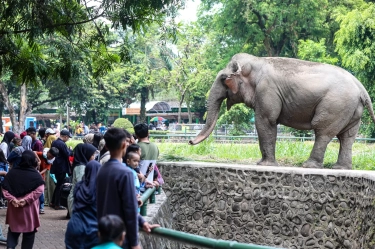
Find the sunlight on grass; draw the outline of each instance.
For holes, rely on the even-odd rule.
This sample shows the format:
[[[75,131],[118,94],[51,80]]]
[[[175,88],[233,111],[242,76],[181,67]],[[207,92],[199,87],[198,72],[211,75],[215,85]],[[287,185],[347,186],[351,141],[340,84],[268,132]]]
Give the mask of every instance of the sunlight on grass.
[[[173,161],[187,160],[213,162],[226,162],[244,164],[255,164],[261,157],[258,143],[250,144],[224,144],[216,143],[211,140],[206,140],[195,146],[191,146],[186,143],[157,143],[160,151],[160,160]],[[276,145],[276,158],[279,165],[300,167],[308,158],[313,147],[314,142],[310,141],[304,142],[278,141]],[[353,169],[370,170],[375,170],[375,153],[374,148],[375,144],[355,143],[353,146]],[[324,168],[330,168],[337,161],[339,146],[339,142],[331,142],[327,148],[324,160]]]

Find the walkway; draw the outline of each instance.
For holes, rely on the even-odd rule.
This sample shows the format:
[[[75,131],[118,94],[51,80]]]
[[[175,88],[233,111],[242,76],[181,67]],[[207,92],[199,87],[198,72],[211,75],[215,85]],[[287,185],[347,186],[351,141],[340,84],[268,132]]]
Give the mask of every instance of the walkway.
[[[57,211],[48,207],[45,207],[45,214],[40,215],[41,222],[41,226],[36,234],[36,240],[35,238],[34,248],[43,249],[65,249],[64,239],[68,219],[64,218],[66,217],[66,210],[59,210]],[[6,209],[0,209],[0,223],[3,229],[3,232],[6,237],[8,226],[5,225],[5,221]],[[0,243],[0,249],[7,248],[5,244]],[[20,239],[18,248],[19,249],[21,240]]]

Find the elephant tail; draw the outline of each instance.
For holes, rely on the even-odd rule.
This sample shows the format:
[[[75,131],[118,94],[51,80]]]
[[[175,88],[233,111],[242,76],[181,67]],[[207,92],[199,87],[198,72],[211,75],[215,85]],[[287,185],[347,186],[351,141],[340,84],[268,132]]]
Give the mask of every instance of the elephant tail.
[[[375,116],[373,108],[372,102],[369,95],[366,90],[365,90],[361,97],[361,100],[364,105],[368,110],[371,117],[374,123],[375,123]]]

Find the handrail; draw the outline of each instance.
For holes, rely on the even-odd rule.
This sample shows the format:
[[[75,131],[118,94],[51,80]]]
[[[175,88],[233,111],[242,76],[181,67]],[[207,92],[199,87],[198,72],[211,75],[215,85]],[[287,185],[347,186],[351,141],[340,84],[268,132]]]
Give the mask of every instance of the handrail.
[[[178,137],[189,138],[193,138],[197,136],[197,134],[186,134],[182,133],[182,134],[173,133],[169,133],[167,134],[150,134],[150,137],[157,138],[162,137],[160,138],[165,138],[166,136],[169,140],[169,138]],[[212,135],[212,137],[216,139],[219,138],[231,140],[242,139],[252,139],[257,140],[259,136],[250,135],[244,136],[240,136],[220,135]],[[303,140],[301,141],[310,140],[315,140],[315,137],[307,137],[277,136],[277,140]],[[375,138],[356,138],[355,141],[375,141]],[[338,140],[336,137],[331,140],[334,141]]]
[[[150,200],[150,204],[155,203],[155,194],[156,188],[154,187],[150,188],[147,188],[145,192],[141,195],[141,198],[140,198],[143,203],[143,204],[140,209],[140,214],[143,216],[147,216],[147,200]]]
[[[225,249],[229,248],[238,249],[277,249],[273,247],[264,246],[253,244],[246,244],[233,241],[218,240],[197,235],[191,234],[170,229],[166,228],[158,227],[152,229],[151,234],[159,237],[168,239],[196,246],[208,248],[219,249]]]

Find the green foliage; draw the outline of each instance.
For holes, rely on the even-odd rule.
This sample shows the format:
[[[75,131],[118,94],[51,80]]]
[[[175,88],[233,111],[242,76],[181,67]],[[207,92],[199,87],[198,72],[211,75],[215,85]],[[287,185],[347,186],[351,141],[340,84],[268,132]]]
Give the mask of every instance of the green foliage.
[[[229,134],[234,136],[239,135],[245,135],[247,130],[251,129],[252,125],[250,124],[250,120],[254,117],[254,113],[252,109],[248,108],[245,104],[237,104],[233,106],[232,106],[230,110],[225,112],[217,121],[218,125],[230,124],[234,125],[232,130],[231,128]]]
[[[158,130],[149,130],[149,134],[164,135],[168,134],[168,131]]]
[[[120,128],[122,128],[126,130],[130,133],[133,134],[135,133],[134,130],[133,124],[127,119],[125,118],[119,118],[115,120],[113,124],[113,127]]]
[[[343,66],[347,68],[362,82],[374,101],[375,91],[375,73],[375,55],[373,51],[375,51],[375,4],[362,2],[362,3],[359,7],[348,12],[344,12],[336,16],[337,21],[340,23],[340,29],[335,33],[336,50],[341,57]],[[363,119],[364,124],[361,128],[360,132],[375,138],[375,126],[367,113]]]
[[[323,63],[333,64],[333,65],[337,64],[338,60],[338,58],[332,57],[328,55],[327,54],[327,49],[325,44],[327,39],[323,38],[318,42],[315,42],[311,40],[299,40],[298,53],[298,58],[305,60],[313,61]]]

